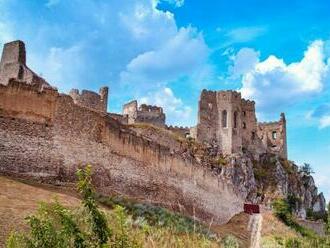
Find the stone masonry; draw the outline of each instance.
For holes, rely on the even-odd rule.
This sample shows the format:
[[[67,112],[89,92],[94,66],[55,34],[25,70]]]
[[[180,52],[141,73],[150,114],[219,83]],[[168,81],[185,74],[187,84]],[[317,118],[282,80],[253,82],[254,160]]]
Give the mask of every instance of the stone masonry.
[[[281,119],[279,122],[267,123],[257,123],[257,119],[255,113],[255,102],[241,98],[241,93],[234,91],[211,91],[203,90],[200,97],[199,104],[198,119],[197,130],[195,136],[199,142],[207,143],[218,148],[219,152],[226,154],[240,153],[246,150],[253,152],[263,153],[267,151],[276,154],[287,159],[286,130],[285,114],[281,114]]]
[[[162,108],[157,106],[142,104],[138,107],[138,104],[136,100],[135,100],[128,103],[123,106],[123,115],[128,117],[127,118],[128,124],[141,123],[147,123],[155,125],[164,127],[165,125],[165,121],[166,117],[164,113]]]
[[[46,81],[31,70],[27,67],[26,62],[26,57],[25,44],[21,41],[18,40],[5,44],[3,50],[0,65],[0,84],[8,85],[9,79],[14,78],[25,82],[28,84],[36,86],[40,88],[43,87],[51,87]]]
[[[83,90],[81,94],[79,94],[79,90],[77,89],[72,89],[69,94],[72,98],[75,103],[76,104],[93,110],[102,112],[106,113],[107,112],[108,98],[108,87],[101,87],[98,94],[94,92],[86,90]]]
[[[58,184],[72,183],[76,180],[75,173],[77,169],[88,164],[93,165],[93,181],[98,191],[104,194],[110,194],[114,192],[148,202],[161,205],[169,208],[198,218],[208,223],[225,223],[234,215],[240,212],[247,193],[237,191],[231,181],[203,166],[193,157],[186,157],[157,142],[138,135],[126,125],[122,124],[120,115],[112,115],[106,112],[106,91],[95,93],[81,93],[74,91],[71,95],[61,94],[29,69],[25,64],[25,50],[24,43],[18,41],[5,45],[1,63],[0,80],[0,174]],[[154,108],[143,106],[136,112],[138,121],[152,119],[156,116],[157,123],[163,125],[165,121],[165,116],[161,108]],[[22,67],[23,73],[19,72]]]

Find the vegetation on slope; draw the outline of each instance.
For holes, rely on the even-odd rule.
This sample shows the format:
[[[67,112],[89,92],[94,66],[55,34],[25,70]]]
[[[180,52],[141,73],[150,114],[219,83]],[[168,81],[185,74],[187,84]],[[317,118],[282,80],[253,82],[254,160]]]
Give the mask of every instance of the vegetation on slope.
[[[330,232],[327,230],[327,235],[322,237],[318,235],[313,231],[302,226],[297,223],[294,217],[293,212],[292,204],[289,199],[279,199],[273,202],[274,214],[282,221],[287,225],[299,233],[301,237],[295,237],[286,239],[282,237],[276,237],[272,240],[267,240],[263,242],[264,247],[274,247],[297,248],[308,248],[312,247],[319,248],[323,248],[330,247]],[[326,227],[330,226],[329,220]],[[328,214],[330,212],[328,207]]]
[[[131,203],[105,198],[104,201],[110,201],[112,209],[111,211],[103,211],[98,208],[93,188],[91,182],[91,170],[89,166],[84,170],[80,170],[78,173],[79,180],[78,185],[78,191],[82,197],[81,206],[70,209],[63,206],[57,201],[50,203],[41,203],[37,212],[26,219],[30,229],[21,233],[12,233],[7,242],[7,247],[13,248],[20,247],[73,247],[77,248],[90,247],[128,247],[239,247],[236,239],[232,237],[228,237],[222,240],[216,238],[209,235],[205,231],[200,224],[198,224],[186,217],[170,213],[166,210],[150,206],[146,208],[137,205],[139,203]]]

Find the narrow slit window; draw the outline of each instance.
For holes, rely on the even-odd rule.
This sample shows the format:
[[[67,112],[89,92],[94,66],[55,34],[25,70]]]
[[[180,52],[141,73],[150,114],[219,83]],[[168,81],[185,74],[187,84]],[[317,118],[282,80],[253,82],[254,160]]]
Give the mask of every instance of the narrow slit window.
[[[228,111],[224,110],[222,112],[222,127],[227,127],[227,112]]]
[[[237,128],[237,122],[238,114],[236,110],[234,113],[234,128]]]
[[[246,129],[246,124],[247,123],[243,122],[243,129]]]

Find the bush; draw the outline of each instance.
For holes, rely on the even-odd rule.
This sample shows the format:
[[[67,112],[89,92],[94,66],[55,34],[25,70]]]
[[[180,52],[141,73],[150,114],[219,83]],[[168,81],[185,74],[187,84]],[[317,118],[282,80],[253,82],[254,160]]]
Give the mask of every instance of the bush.
[[[224,238],[221,243],[224,247],[225,248],[239,248],[239,243],[235,237],[231,235],[229,235],[225,237]]]
[[[91,182],[91,167],[89,166],[84,169],[78,171],[78,190],[82,197],[80,208],[68,209],[56,201],[52,203],[41,203],[36,213],[27,218],[27,222],[29,226],[29,231],[24,233],[17,233],[13,232],[7,239],[7,247],[12,248],[94,248],[102,247],[103,248],[138,248],[143,246],[150,247],[163,247],[167,248],[178,247],[219,247],[219,243],[215,236],[212,238],[197,231],[201,225],[186,217],[171,213],[167,210],[161,208],[150,206],[146,207],[143,205],[137,208],[137,203],[126,203],[127,207],[119,205],[113,202],[112,211],[108,211],[106,214],[98,208],[95,198],[95,194]]]

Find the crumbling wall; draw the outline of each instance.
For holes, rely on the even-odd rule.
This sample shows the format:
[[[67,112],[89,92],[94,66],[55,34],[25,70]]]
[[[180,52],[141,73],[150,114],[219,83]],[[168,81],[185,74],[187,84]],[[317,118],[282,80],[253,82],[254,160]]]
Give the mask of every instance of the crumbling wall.
[[[166,129],[178,135],[182,138],[185,138],[189,136],[190,134],[190,129],[189,127],[175,126],[166,126]]]
[[[139,136],[111,117],[75,104],[70,96],[62,94],[44,93],[35,88],[19,86],[22,82],[16,82],[0,88],[1,92],[0,105],[1,112],[8,114],[0,116],[0,170],[1,174],[23,177],[51,182],[71,182],[75,180],[75,171],[79,167],[89,164],[93,165],[93,179],[99,191],[108,194],[115,192],[165,206],[184,213],[193,215],[207,222],[224,223],[241,210],[245,196],[235,191],[232,185],[219,175],[215,175],[212,171],[199,165],[194,159],[185,160],[178,154],[171,152],[169,147],[165,147]],[[51,98],[54,104],[48,104],[40,114],[38,105],[31,105],[28,114],[24,106],[37,100],[41,94],[43,103],[47,103]],[[19,91],[13,98],[22,100],[19,95],[27,96],[23,102],[12,111],[7,102],[18,87]],[[30,119],[31,114],[51,116],[48,121],[47,125],[42,121],[35,122]]]
[[[277,122],[270,122],[258,123],[258,135],[262,141],[267,150],[272,153],[280,155],[283,158],[287,159],[287,148],[286,127],[286,121],[284,113],[281,113],[280,120]]]
[[[123,115],[127,115],[128,123],[128,124],[141,123],[147,123],[155,125],[164,127],[165,125],[165,121],[166,117],[164,113],[162,108],[157,106],[142,104],[138,107],[138,104],[136,100],[135,100],[128,103],[123,106]]]
[[[135,100],[123,105],[123,113],[124,117],[126,114],[127,118],[127,123],[130,124],[134,124],[137,117],[138,105],[137,101]]]
[[[233,91],[209,91],[203,90],[200,97],[199,106],[197,130],[197,140],[201,142],[206,142],[217,146],[220,152],[226,154],[230,154],[242,151],[241,116],[241,97],[240,93]]]
[[[218,143],[217,136],[217,130],[219,123],[219,118],[216,91],[208,91],[204,89],[201,93],[198,105],[199,105],[198,111],[198,115],[197,134],[196,136],[198,141],[202,143]]]
[[[40,88],[51,87],[44,79],[40,77],[30,69],[26,66],[26,56],[25,45],[21,40],[10,42],[5,44],[3,49],[2,54],[0,65],[0,84],[7,85],[12,78],[17,80],[21,80],[29,84],[36,86]]]
[[[105,113],[107,112],[108,94],[108,87],[103,87],[99,89],[99,94],[96,94],[98,93],[92,91],[84,90],[80,94],[78,89],[72,89],[69,94],[72,98],[75,104],[91,109],[97,111]]]

